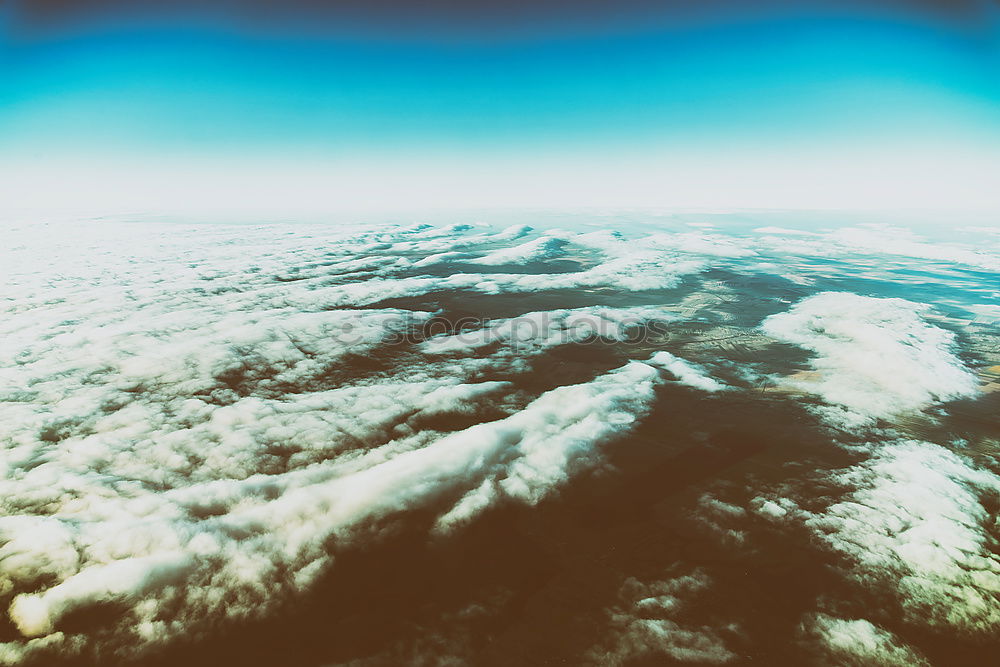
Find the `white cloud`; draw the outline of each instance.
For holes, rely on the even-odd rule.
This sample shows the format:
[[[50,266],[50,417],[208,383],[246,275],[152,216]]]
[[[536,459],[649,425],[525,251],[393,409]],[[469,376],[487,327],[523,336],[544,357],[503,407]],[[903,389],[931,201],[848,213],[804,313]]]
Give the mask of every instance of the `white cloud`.
[[[829,663],[849,667],[866,667],[872,665],[880,665],[886,667],[909,667],[926,666],[930,664],[926,659],[913,649],[907,646],[891,633],[864,619],[842,619],[823,614],[813,614],[803,621],[803,633],[825,656]]]
[[[414,263],[414,267],[422,267],[445,264],[449,262],[486,266],[523,265],[538,261],[560,257],[565,254],[564,248],[566,240],[549,236],[542,236],[518,245],[491,250],[480,256],[476,256],[473,252],[447,251],[430,254]],[[431,245],[426,243],[405,243],[405,251],[412,253],[423,253],[444,248],[467,247],[501,241],[517,239],[530,233],[531,227],[521,226],[506,230],[495,235],[484,235],[462,238],[449,238],[436,241]],[[400,250],[404,244],[397,244],[392,248]]]
[[[643,241],[654,247],[673,250],[685,253],[730,258],[740,258],[751,257],[757,254],[745,240],[720,234],[698,233],[681,233],[677,234],[652,234]]]
[[[658,351],[650,358],[649,363],[663,368],[675,376],[678,383],[708,392],[716,392],[726,389],[726,385],[709,376],[704,368],[664,351]]]
[[[805,521],[829,546],[851,558],[850,572],[861,582],[877,581],[894,588],[906,617],[910,622],[974,633],[994,634],[1000,627],[1000,559],[992,548],[997,538],[988,527],[995,521],[995,510],[989,509],[1000,491],[1000,477],[973,467],[943,447],[916,441],[905,441],[876,448],[868,461],[834,475],[833,480],[853,490],[843,499]]]
[[[483,256],[469,261],[469,263],[491,266],[525,264],[536,261],[555,258],[564,254],[565,240],[548,236],[543,236],[519,245],[493,251]]]
[[[499,497],[507,497],[534,504],[555,487],[565,482],[573,469],[594,461],[595,449],[615,436],[630,429],[637,418],[646,413],[654,397],[654,388],[660,377],[654,368],[644,363],[633,362],[585,384],[557,388],[544,394],[521,411],[502,421],[478,425],[451,437],[459,440],[472,439],[483,452],[485,469],[490,471],[487,480],[470,491],[440,520],[439,529],[445,530],[466,521]]]
[[[844,247],[848,253],[872,253],[922,259],[967,265],[993,271],[1000,271],[1000,257],[980,250],[950,244],[932,243],[916,235],[910,230],[904,228],[880,225],[845,228],[828,233],[828,238]]]
[[[521,224],[519,225],[511,225],[505,228],[493,236],[494,240],[515,240],[523,237],[530,233],[534,229],[530,226]]]
[[[470,255],[464,252],[441,252],[439,253],[431,254],[414,262],[413,265],[416,268],[421,268],[429,266],[438,265],[455,261],[461,261],[467,259]]]
[[[711,580],[704,572],[697,570],[690,574],[666,580],[646,583],[632,577],[624,583],[619,594],[622,603],[608,611],[612,629],[611,635],[602,644],[591,649],[589,656],[596,665],[622,665],[641,658],[664,658],[680,662],[719,664],[730,662],[737,657],[725,644],[717,629],[685,623],[678,618],[688,599],[708,589],[712,584]]]
[[[753,229],[753,232],[761,235],[782,235],[805,236],[819,236],[819,233],[804,230],[785,228],[774,226],[764,226]]]
[[[470,235],[460,226],[447,232],[435,229],[407,235],[382,234],[381,239],[390,243],[366,246],[387,255],[352,259],[363,280],[332,280],[321,275],[315,277],[299,272],[295,277],[310,288],[314,303],[331,309],[374,304],[385,300],[461,290],[490,294],[588,288],[607,288],[628,291],[654,290],[675,287],[684,276],[700,272],[706,267],[705,261],[664,247],[650,236],[629,241],[616,232],[601,232],[577,235],[552,233],[514,247],[491,250],[481,258],[473,258],[472,250],[504,239],[486,233]],[[485,266],[522,263],[561,255],[567,242],[599,251],[602,258],[583,270],[560,273],[455,273],[445,276],[419,275],[399,276],[401,272],[454,261]],[[515,230],[519,235],[528,234],[524,227]]]
[[[782,381],[786,386],[818,396],[832,407],[821,411],[831,422],[844,427],[854,427],[873,422],[877,418],[888,419],[944,401],[974,394],[977,390],[976,379],[955,355],[954,334],[925,322],[922,316],[930,307],[899,299],[880,299],[839,292],[826,292],[806,298],[787,311],[767,318],[760,328],[770,337],[814,351],[815,356],[809,363],[818,376],[811,378],[786,378]]]
[[[814,232],[767,226],[755,229],[760,235],[751,241],[759,251],[774,252],[819,257],[835,257],[850,261],[865,257],[879,257],[897,262],[909,260],[923,260],[948,265],[969,266],[990,271],[1000,271],[1000,253],[982,246],[974,246],[953,240],[941,241],[931,241],[918,235],[912,230],[897,226],[870,224]]]
[[[994,636],[1000,627],[1000,557],[994,551],[998,539],[996,501],[1000,493],[1000,477],[974,466],[943,447],[925,442],[907,440],[870,444],[870,459],[826,475],[824,481],[844,490],[836,500],[810,497],[804,490],[799,504],[792,497],[756,498],[750,503],[758,514],[774,521],[806,525],[825,546],[845,557],[844,572],[850,581],[867,590],[885,591],[895,598],[902,621],[910,625],[970,636]],[[833,623],[833,634],[839,634],[841,623]]]
[[[609,308],[605,307],[589,307],[576,309],[564,309],[526,313],[514,318],[491,321],[483,328],[465,331],[455,334],[433,337],[421,344],[421,350],[431,354],[469,353],[497,343],[522,355],[569,343],[588,341],[598,337],[611,340],[623,340],[636,333],[635,329],[644,327],[650,322],[664,322],[676,319],[674,315],[655,307]]]

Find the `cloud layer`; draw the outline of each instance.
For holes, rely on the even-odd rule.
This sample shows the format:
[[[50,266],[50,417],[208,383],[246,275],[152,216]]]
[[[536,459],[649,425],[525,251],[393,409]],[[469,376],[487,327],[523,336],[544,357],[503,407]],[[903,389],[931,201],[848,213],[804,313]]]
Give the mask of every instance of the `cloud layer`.
[[[591,308],[538,312],[519,319],[536,325],[527,333],[500,319],[459,345],[453,335],[415,345],[432,312],[387,308],[331,308],[331,304],[370,303],[390,297],[467,288],[492,292],[628,282],[625,253],[577,274],[501,274],[394,277],[439,243],[489,247],[531,232],[520,227],[494,235],[463,226],[357,233],[322,239],[309,230],[223,228],[200,249],[180,246],[172,228],[123,227],[123,239],[92,238],[91,254],[80,254],[64,239],[53,242],[62,274],[40,275],[27,243],[9,270],[0,381],[4,393],[0,536],[0,596],[19,639],[0,645],[2,661],[86,650],[122,657],[195,632],[203,620],[256,618],[284,600],[307,591],[332,565],[335,551],[356,544],[356,529],[376,519],[444,504],[435,529],[447,533],[498,501],[535,503],[599,457],[599,447],[624,433],[649,410],[662,377],[657,368],[638,362],[531,397],[483,374],[526,372],[522,359],[597,336],[620,341],[631,326],[666,316],[656,308]],[[485,264],[535,262],[565,244],[542,237],[503,254],[494,248]],[[517,340],[518,346],[472,355],[487,336]],[[474,424],[445,431],[431,426],[439,416],[461,416]],[[98,608],[108,611],[97,624],[64,629]],[[670,283],[675,276],[669,272],[649,284]]]
[[[770,252],[771,236],[749,239],[714,232],[706,222],[684,225],[681,232],[635,228],[628,234],[595,227],[538,231],[520,224],[498,231],[486,224],[392,226],[128,224],[12,226],[0,283],[0,604],[4,612],[0,665],[78,656],[108,662],[126,660],[221,624],[260,618],[314,590],[346,551],[361,553],[398,526],[416,527],[436,544],[460,542],[474,521],[491,522],[513,503],[543,514],[580,471],[609,463],[598,484],[651,484],[652,489],[622,490],[627,525],[659,502],[643,534],[656,534],[665,505],[711,514],[729,550],[751,553],[759,525],[799,530],[841,560],[844,581],[887,591],[905,625],[985,637],[997,629],[996,476],[946,447],[904,436],[898,417],[976,393],[976,378],[959,357],[959,338],[935,322],[941,305],[815,290],[829,276],[829,257]],[[660,564],[670,576],[628,579],[617,599],[593,598],[603,637],[585,658],[613,665],[637,659],[719,663],[739,660],[733,646],[747,646],[743,623],[698,613],[700,599],[730,596],[712,569],[695,562]],[[820,400],[819,414],[839,431],[802,426],[829,437],[873,439],[850,450],[866,457],[816,470],[796,459],[790,468],[837,491],[814,497],[768,492],[747,506],[723,502],[701,487],[676,493],[672,470],[704,465],[708,476],[728,474],[711,467],[730,442],[760,435],[757,420],[787,418],[787,403],[749,389],[768,376],[784,389]],[[797,612],[803,628],[793,639],[834,660],[922,660],[886,611],[879,617],[818,605]],[[790,347],[809,353],[807,370],[788,376]],[[878,420],[893,421],[898,433],[871,430]],[[680,446],[691,447],[676,466],[671,458]]]

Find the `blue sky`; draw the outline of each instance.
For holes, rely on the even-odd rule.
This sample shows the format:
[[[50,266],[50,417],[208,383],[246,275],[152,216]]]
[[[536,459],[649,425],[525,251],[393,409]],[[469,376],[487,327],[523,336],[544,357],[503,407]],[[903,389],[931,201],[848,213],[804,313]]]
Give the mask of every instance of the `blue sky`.
[[[945,187],[940,200],[971,194],[941,180],[978,172],[1000,142],[1000,57],[994,15],[984,8],[980,21],[968,22],[890,7],[882,11],[824,11],[776,4],[754,16],[728,11],[670,22],[662,19],[667,8],[625,4],[620,16],[595,15],[593,23],[568,8],[524,19],[534,30],[491,30],[470,19],[429,31],[427,21],[380,30],[378,12],[346,20],[289,21],[311,15],[293,3],[272,22],[240,22],[181,3],[173,12],[130,14],[113,3],[98,3],[93,12],[77,10],[64,18],[56,11],[29,21],[9,11],[0,52],[0,165],[22,165],[51,186],[44,164],[61,180],[84,164],[99,165],[114,182],[116,168],[134,176],[146,168],[151,181],[174,177],[156,171],[164,162],[187,165],[182,172],[225,172],[228,162],[253,171],[243,190],[292,178],[289,168],[339,171],[360,164],[375,182],[362,185],[391,199],[396,179],[434,179],[440,188],[456,174],[478,171],[482,203],[672,205],[670,193],[658,198],[653,184],[637,195],[622,184],[623,169],[676,171],[695,161],[703,171],[700,196],[677,205],[712,205],[711,189],[730,186],[741,166],[764,161],[773,168],[775,190],[783,169],[794,175],[801,161],[828,154],[841,162],[879,160],[887,165],[913,151],[957,162],[925,177]],[[538,178],[572,180],[583,164],[590,193],[603,182],[601,197],[592,202],[567,183],[558,183],[551,202],[518,201],[518,181],[510,172],[546,164]],[[446,188],[420,204],[451,201]],[[780,191],[763,203],[781,206]],[[788,196],[790,206],[809,204]]]

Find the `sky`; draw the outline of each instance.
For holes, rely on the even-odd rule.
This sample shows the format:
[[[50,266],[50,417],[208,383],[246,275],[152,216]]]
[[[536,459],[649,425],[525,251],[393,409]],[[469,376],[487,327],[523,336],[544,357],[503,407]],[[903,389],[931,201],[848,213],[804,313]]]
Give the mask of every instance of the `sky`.
[[[999,210],[996,175],[1000,173],[1000,9],[995,2],[796,2],[672,1],[410,2],[220,1],[17,0],[0,5],[0,212],[8,216],[158,214],[197,216],[308,217],[347,212],[516,206]]]

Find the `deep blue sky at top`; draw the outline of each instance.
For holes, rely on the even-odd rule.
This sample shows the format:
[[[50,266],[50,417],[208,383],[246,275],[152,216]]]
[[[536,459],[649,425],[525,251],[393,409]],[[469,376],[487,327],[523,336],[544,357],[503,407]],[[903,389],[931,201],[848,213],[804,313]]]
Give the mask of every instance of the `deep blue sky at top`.
[[[909,125],[946,130],[950,120],[973,131],[993,121],[989,109],[1000,101],[997,17],[988,4],[970,2],[858,3],[588,1],[336,2],[260,0],[220,1],[19,0],[5,5],[0,60],[0,129],[6,142],[55,142],[63,146],[183,145],[231,147],[243,144],[358,145],[392,142],[642,141],[670,136],[793,137],[800,132],[908,131]]]
[[[342,156],[399,150],[530,157],[539,150],[585,153],[589,148],[641,151],[654,147],[749,146],[845,145],[932,137],[978,145],[1000,137],[1000,13],[993,1],[871,0],[864,2],[707,0],[703,2],[636,0],[521,1],[467,0],[321,2],[316,0],[8,0],[0,4],[0,155],[39,158],[119,154],[235,155],[264,151]]]

